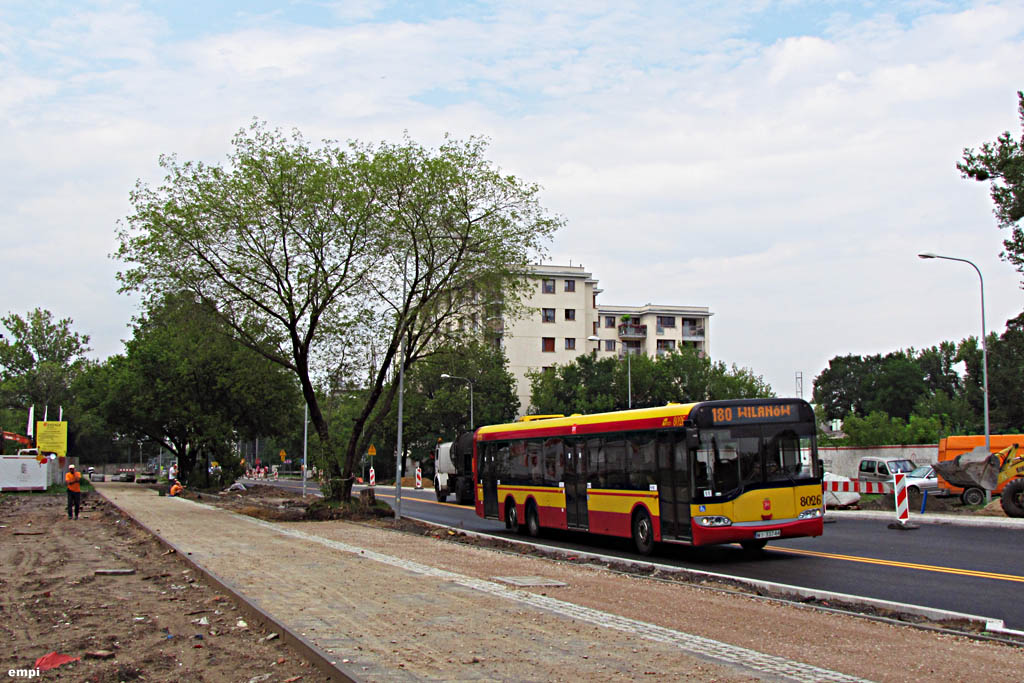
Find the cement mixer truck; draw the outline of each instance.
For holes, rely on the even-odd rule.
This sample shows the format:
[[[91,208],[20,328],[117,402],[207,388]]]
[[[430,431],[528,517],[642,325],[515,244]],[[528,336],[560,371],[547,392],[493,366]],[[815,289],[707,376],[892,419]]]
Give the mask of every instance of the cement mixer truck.
[[[473,452],[473,432],[467,432],[458,436],[454,441],[439,443],[435,452],[435,473],[434,484],[437,500],[443,502],[454,492],[457,504],[464,505],[474,503],[474,486],[472,466]]]

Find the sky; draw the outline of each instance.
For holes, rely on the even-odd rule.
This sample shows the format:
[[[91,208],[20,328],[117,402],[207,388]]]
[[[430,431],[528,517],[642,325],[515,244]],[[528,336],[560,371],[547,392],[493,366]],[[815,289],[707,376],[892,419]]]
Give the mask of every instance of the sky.
[[[1024,308],[1020,274],[999,258],[1005,233],[997,228],[987,185],[962,179],[955,165],[964,152],[1009,131],[1020,139],[1016,92],[1024,88],[1024,5],[1020,1],[806,2],[800,0],[489,2],[286,1],[206,2],[3,0],[0,7],[0,225],[4,250],[0,281],[0,315],[44,308],[90,337],[93,358],[120,353],[139,300],[118,292],[115,230],[130,210],[129,194],[137,182],[160,183],[159,156],[223,163],[233,134],[257,118],[283,130],[299,129],[307,140],[401,141],[403,135],[433,147],[446,136],[490,138],[489,156],[502,170],[543,186],[541,203],[566,221],[550,245],[546,263],[582,265],[600,279],[601,305],[689,305],[710,307],[711,358],[761,374],[782,397],[796,395],[798,372],[809,400],[814,379],[837,355],[886,353],[982,333],[979,277],[968,264],[916,258],[927,251],[971,260],[984,274],[986,328],[997,333]]]

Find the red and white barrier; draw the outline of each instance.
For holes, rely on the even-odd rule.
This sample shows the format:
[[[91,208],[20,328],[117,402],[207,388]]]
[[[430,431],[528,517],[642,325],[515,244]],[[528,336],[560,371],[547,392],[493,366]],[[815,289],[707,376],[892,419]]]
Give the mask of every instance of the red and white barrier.
[[[369,484],[370,488],[375,486],[375,471],[373,467],[369,468]]]
[[[891,493],[893,489],[892,485],[886,482],[863,482],[855,480],[849,481],[823,481],[823,491],[842,492],[848,493],[853,492],[867,494],[884,494]]]
[[[905,474],[901,473],[895,473],[895,504],[899,523],[905,525],[909,520],[909,504],[906,489]]]
[[[420,467],[417,467],[415,471],[415,489],[423,489],[422,480],[422,471]]]

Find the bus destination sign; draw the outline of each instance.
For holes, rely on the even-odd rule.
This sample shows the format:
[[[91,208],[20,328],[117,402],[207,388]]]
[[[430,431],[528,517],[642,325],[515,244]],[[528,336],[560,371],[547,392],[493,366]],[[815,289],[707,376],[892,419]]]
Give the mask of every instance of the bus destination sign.
[[[757,404],[717,407],[711,407],[710,411],[713,425],[718,426],[741,424],[756,422],[786,422],[799,420],[799,413],[797,404]]]

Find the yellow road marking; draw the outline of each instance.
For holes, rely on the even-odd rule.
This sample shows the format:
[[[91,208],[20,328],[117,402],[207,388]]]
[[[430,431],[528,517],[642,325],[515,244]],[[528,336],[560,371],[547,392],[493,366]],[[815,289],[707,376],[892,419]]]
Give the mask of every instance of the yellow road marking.
[[[1024,576],[987,572],[975,570],[960,569],[938,566],[845,555],[776,546],[768,546],[767,548],[779,552],[871,564],[966,576],[1024,583]]]

